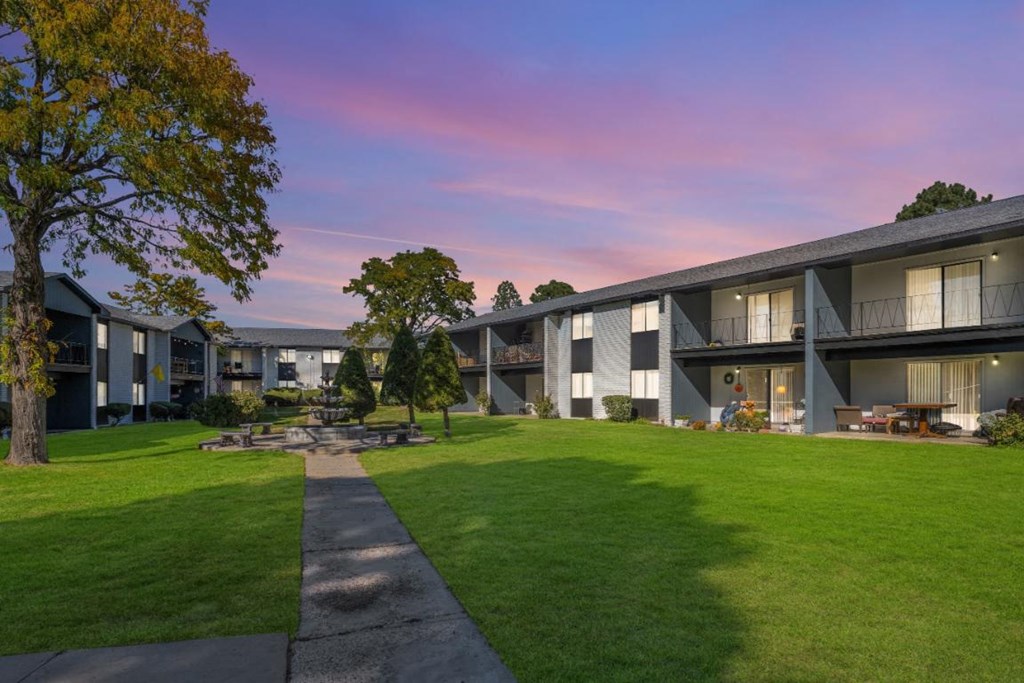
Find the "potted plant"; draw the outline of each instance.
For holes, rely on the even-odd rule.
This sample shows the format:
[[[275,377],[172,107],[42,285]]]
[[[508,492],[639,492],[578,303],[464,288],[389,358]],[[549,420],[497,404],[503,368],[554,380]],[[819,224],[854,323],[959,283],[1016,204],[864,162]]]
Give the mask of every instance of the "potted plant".
[[[680,427],[689,427],[690,423],[691,415],[677,415],[675,421],[675,426]]]

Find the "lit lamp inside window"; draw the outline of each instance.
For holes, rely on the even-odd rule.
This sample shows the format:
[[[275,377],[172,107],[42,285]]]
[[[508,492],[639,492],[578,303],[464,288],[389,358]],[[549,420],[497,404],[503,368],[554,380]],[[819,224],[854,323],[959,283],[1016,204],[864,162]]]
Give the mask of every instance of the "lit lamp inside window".
[[[786,394],[787,393],[787,389],[785,385],[780,384],[776,388],[776,393],[782,395]]]

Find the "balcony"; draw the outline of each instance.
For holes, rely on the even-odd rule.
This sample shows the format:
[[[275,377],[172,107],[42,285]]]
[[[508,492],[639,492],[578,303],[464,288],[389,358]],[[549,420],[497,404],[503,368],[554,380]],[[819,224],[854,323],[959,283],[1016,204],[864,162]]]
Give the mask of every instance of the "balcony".
[[[673,325],[672,350],[686,350],[746,345],[801,342],[804,337],[804,310],[794,310],[754,316],[742,316],[705,321],[695,324],[686,322]]]
[[[202,376],[204,373],[204,362],[200,359],[191,359],[171,356],[170,361],[171,375],[187,375]]]
[[[823,307],[816,310],[816,339],[833,339],[954,329],[999,325],[1024,324],[1024,283],[1018,282],[908,297],[894,297],[853,303],[847,307]]]
[[[261,365],[257,363],[247,362],[224,362],[222,368],[222,373],[225,379],[234,379],[238,380],[251,379],[261,379],[263,374]]]
[[[79,368],[87,368],[91,365],[90,350],[89,345],[77,342],[65,341],[55,341],[58,347],[51,362],[51,365],[73,366]]]
[[[493,349],[492,352],[492,363],[498,365],[533,363],[543,362],[544,353],[543,342],[534,342],[532,343],[519,344]]]
[[[456,353],[457,364],[460,369],[475,368],[479,368],[486,365],[486,357],[484,354],[466,355],[468,354]]]

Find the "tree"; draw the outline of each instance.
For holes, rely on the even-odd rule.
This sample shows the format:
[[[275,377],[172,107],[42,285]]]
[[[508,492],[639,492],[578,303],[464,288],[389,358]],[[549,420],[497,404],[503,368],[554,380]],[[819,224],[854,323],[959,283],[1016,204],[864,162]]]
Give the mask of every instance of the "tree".
[[[339,387],[343,404],[349,411],[350,415],[357,418],[360,425],[365,424],[365,417],[375,411],[377,404],[375,394],[367,372],[362,351],[354,347],[349,347],[343,356],[334,380],[335,386]]]
[[[932,215],[943,212],[991,202],[993,198],[992,194],[979,198],[976,191],[960,183],[948,184],[937,180],[933,185],[926,188],[917,194],[914,202],[908,205],[904,205],[896,216],[896,222]]]
[[[389,353],[383,375],[380,397],[384,405],[407,405],[410,425],[415,422],[414,406],[416,381],[418,376],[420,361],[420,352],[412,332],[408,326],[402,325],[396,334]]]
[[[468,397],[462,383],[458,367],[454,348],[448,335],[444,328],[438,327],[430,335],[423,350],[417,383],[415,389],[415,404],[419,409],[433,412],[439,410],[443,413],[444,434],[447,438],[451,436],[450,423],[448,410],[451,406],[466,402]]]
[[[195,270],[224,282],[239,301],[249,298],[251,285],[281,248],[268,219],[265,195],[274,189],[281,175],[274,159],[275,141],[263,105],[250,99],[251,80],[226,52],[211,49],[205,31],[206,0],[181,3],[177,0],[26,0],[0,3],[0,157],[7,173],[0,183],[0,209],[12,234],[14,272],[0,358],[0,380],[12,386],[12,438],[8,464],[46,463],[45,397],[53,391],[45,370],[49,355],[41,252],[60,248],[64,264],[77,276],[83,275],[82,262],[87,255],[100,254],[143,278],[154,270]]]
[[[531,303],[538,303],[547,300],[570,295],[577,293],[570,284],[552,279],[546,284],[538,285],[530,296]]]
[[[456,322],[474,316],[471,306],[476,297],[473,283],[459,280],[460,272],[454,260],[435,249],[427,247],[420,252],[401,251],[387,260],[375,257],[363,263],[361,277],[352,279],[342,292],[364,297],[367,314],[367,321],[353,323],[347,334],[363,346],[370,346],[374,338],[394,339],[400,327],[407,326],[417,338],[427,334],[439,325]]]
[[[493,310],[498,311],[518,307],[523,305],[522,299],[515,286],[511,281],[505,280],[498,285],[495,296],[491,298],[493,305]]]
[[[118,305],[138,313],[153,315],[166,315],[171,314],[191,317],[200,320],[211,334],[218,336],[228,336],[232,330],[224,322],[213,319],[212,314],[218,308],[206,299],[205,288],[198,285],[194,277],[184,275],[176,276],[169,273],[153,273],[148,277],[137,280],[134,284],[123,287],[123,292],[109,291],[108,296]]]

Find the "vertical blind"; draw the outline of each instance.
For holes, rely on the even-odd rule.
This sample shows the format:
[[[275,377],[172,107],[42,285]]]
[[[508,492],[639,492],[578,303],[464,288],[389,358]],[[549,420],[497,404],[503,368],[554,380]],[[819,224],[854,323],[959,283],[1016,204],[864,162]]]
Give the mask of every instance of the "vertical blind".
[[[981,264],[977,261],[939,267],[910,269],[906,271],[907,291],[906,309],[907,329],[911,331],[934,329],[945,327],[960,327],[981,324]]]
[[[791,339],[793,319],[793,289],[788,289],[775,292],[754,294],[747,297],[747,318],[749,343],[762,343],[780,341],[787,341]]]
[[[955,407],[943,410],[942,420],[960,425],[967,431],[972,431],[977,428],[977,417],[980,411],[980,390],[981,360],[966,360],[960,361],[926,362],[907,363],[907,387],[908,403],[956,403]]]

